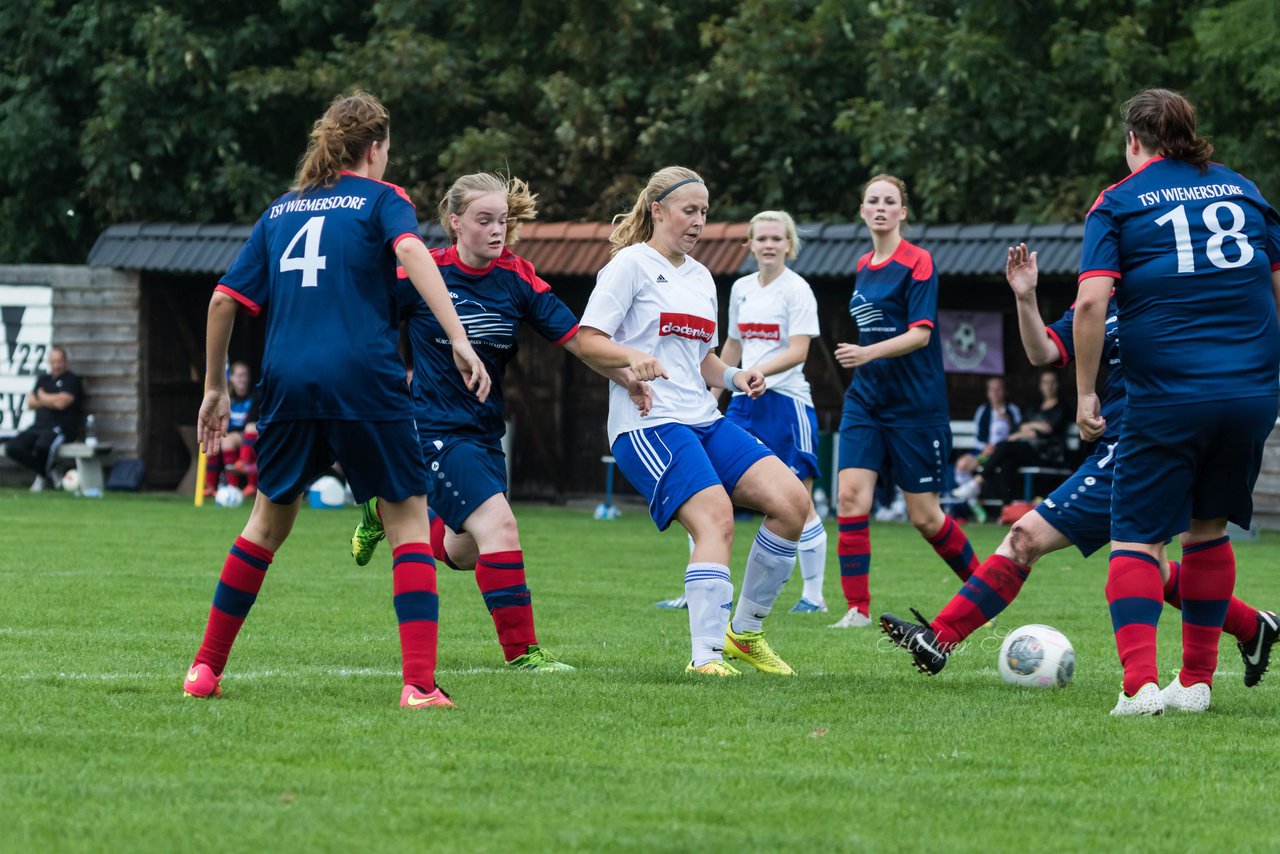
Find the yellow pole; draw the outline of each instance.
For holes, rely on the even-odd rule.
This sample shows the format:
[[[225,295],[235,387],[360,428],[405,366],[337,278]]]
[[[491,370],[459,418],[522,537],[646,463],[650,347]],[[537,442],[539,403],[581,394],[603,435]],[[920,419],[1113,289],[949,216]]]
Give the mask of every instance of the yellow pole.
[[[203,449],[203,445],[198,442],[198,446],[197,475],[195,485],[194,506],[198,508],[203,506],[205,489],[204,489],[207,473],[207,459]],[[203,389],[207,392],[207,380]]]
[[[194,506],[198,508],[203,506],[204,500],[207,459],[202,447],[198,450],[198,457],[195,487]]]

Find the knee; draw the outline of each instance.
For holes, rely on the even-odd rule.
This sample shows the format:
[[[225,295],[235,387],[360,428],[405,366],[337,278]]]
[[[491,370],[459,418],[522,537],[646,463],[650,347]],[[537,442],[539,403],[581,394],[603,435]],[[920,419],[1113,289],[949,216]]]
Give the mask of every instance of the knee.
[[[492,538],[499,547],[505,549],[519,549],[519,542],[518,523],[514,516],[508,513],[494,523],[491,532]]]
[[[1023,520],[1019,519],[1012,527],[1007,537],[1006,546],[1009,551],[1013,561],[1023,566],[1029,566],[1037,560],[1043,550],[1034,533]]]
[[[838,512],[843,516],[862,515],[870,510],[870,492],[855,484],[840,484],[837,492]]]
[[[942,526],[945,518],[940,508],[927,508],[913,507],[908,505],[908,517],[911,524],[925,537],[931,537],[939,532]]]

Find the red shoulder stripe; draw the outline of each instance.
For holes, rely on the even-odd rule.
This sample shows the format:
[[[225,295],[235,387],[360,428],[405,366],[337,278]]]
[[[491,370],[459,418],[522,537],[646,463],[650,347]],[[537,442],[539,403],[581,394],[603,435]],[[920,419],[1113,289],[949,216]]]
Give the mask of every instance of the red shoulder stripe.
[[[498,266],[513,272],[524,281],[537,293],[544,293],[552,291],[550,285],[538,276],[532,263],[513,253],[509,248],[505,248],[496,262]]]

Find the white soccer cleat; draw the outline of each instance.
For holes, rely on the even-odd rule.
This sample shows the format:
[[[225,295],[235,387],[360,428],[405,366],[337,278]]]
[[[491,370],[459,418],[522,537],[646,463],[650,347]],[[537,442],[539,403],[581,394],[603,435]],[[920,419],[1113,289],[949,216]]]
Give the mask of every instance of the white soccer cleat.
[[[1147,683],[1131,698],[1120,692],[1117,704],[1110,713],[1113,716],[1151,716],[1162,715],[1165,709],[1165,703],[1164,696],[1156,683]]]
[[[974,478],[959,485],[952,489],[951,494],[952,497],[963,501],[968,501],[977,497],[981,490],[982,484]]]
[[[869,615],[864,614],[855,608],[850,608],[842,618],[834,623],[830,624],[829,628],[862,628],[872,625],[872,621]]]
[[[1201,682],[1188,686],[1181,685],[1180,676],[1176,676],[1161,692],[1165,709],[1188,712],[1203,712],[1209,710],[1211,690],[1209,684]]]

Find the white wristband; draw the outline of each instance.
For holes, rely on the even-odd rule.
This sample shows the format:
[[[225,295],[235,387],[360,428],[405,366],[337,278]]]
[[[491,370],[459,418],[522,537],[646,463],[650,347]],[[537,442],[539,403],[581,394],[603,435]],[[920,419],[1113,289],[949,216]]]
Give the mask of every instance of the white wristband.
[[[741,369],[734,367],[726,367],[723,378],[726,390],[732,391],[736,389],[734,382],[734,377],[741,372]]]

